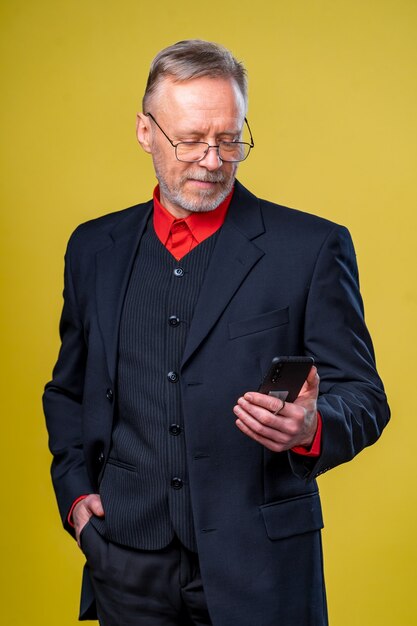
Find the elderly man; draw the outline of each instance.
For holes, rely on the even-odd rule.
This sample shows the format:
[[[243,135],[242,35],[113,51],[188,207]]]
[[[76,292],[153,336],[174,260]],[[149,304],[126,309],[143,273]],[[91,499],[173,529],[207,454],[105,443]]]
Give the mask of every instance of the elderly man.
[[[143,149],[151,155],[158,184],[150,201],[81,225],[71,237],[66,256],[64,306],[61,322],[62,345],[52,381],[46,385],[44,404],[53,457],[52,476],[64,525],[76,538],[86,557],[80,619],[98,618],[102,626],[177,626],[212,624],[216,626],[324,626],[327,621],[320,532],[323,525],[316,476],[348,460],[378,438],[390,415],[375,365],[372,345],[364,322],[354,250],[347,230],[326,220],[256,198],[235,179],[238,166],[255,146],[246,116],[247,90],[245,69],[224,47],[208,42],[189,39],[162,50],[152,63],[141,112],[137,118],[137,138]],[[311,355],[316,362],[294,403],[256,392],[273,357],[283,355]]]

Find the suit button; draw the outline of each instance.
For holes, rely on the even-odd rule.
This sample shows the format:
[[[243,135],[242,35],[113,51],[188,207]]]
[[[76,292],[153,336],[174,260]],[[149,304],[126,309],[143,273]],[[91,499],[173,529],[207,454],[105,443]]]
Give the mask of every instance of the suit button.
[[[111,403],[113,402],[113,393],[112,389],[108,388],[106,392],[106,396],[107,400]]]
[[[171,484],[172,488],[178,490],[182,488],[183,486],[183,482],[181,478],[175,477],[171,480]]]
[[[179,377],[177,373],[173,371],[170,371],[167,376],[169,381],[173,383],[175,383],[178,381]]]
[[[184,274],[184,269],[180,267],[176,268],[175,267],[173,274],[177,277],[182,277]]]
[[[181,432],[181,426],[177,424],[171,424],[169,430],[170,433],[175,436],[179,435]]]
[[[100,465],[103,464],[105,457],[104,458],[104,453],[105,452],[101,451],[98,456],[98,461]]]
[[[180,321],[180,320],[177,316],[173,315],[171,316],[170,316],[168,321],[170,326],[171,326],[175,327],[179,325]]]

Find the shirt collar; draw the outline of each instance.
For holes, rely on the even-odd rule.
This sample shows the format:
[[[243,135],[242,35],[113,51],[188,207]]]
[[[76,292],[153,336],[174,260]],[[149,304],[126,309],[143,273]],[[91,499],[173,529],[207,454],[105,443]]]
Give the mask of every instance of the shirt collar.
[[[193,236],[199,243],[216,232],[223,224],[234,192],[234,188],[218,207],[211,211],[203,212],[194,212],[185,218],[177,218],[170,213],[160,202],[160,195],[159,184],[154,189],[153,195],[154,209],[153,220],[155,232],[162,243],[166,245],[173,223],[177,221],[185,221]]]

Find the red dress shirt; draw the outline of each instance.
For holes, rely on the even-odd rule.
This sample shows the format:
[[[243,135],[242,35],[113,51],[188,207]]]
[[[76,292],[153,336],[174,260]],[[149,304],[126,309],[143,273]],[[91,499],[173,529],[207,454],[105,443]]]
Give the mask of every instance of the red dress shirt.
[[[233,190],[217,208],[211,211],[192,213],[185,218],[175,218],[160,202],[159,186],[157,186],[153,193],[154,207],[153,222],[155,231],[161,242],[176,259],[179,260],[205,239],[214,234],[223,225],[233,194]]]

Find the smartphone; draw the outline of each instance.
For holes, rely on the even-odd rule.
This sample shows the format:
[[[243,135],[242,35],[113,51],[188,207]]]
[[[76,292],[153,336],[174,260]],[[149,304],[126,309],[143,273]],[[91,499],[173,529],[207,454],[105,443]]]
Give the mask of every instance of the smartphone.
[[[258,390],[259,392],[276,397],[284,401],[293,402],[297,397],[314,363],[313,357],[297,356],[282,356],[273,358],[270,368]]]

